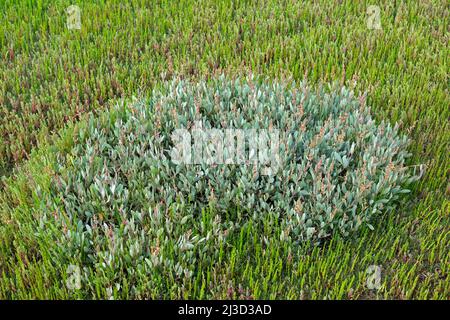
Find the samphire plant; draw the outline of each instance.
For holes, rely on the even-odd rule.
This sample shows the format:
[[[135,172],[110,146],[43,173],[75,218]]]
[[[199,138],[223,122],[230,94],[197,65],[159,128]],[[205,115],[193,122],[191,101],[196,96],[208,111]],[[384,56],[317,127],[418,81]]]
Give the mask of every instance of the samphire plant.
[[[190,277],[195,261],[202,259],[219,259],[226,234],[240,223],[276,220],[282,229],[281,240],[296,243],[306,241],[321,242],[335,232],[348,237],[363,227],[372,228],[371,221],[382,214],[391,214],[401,194],[409,192],[405,187],[417,178],[406,165],[408,139],[394,126],[384,122],[376,123],[365,103],[365,96],[355,97],[353,92],[343,87],[310,88],[305,83],[288,85],[253,79],[228,79],[223,76],[206,82],[194,83],[176,79],[153,93],[151,99],[126,105],[121,104],[100,117],[91,117],[75,138],[78,142],[68,154],[59,160],[59,166],[51,186],[47,202],[39,208],[39,223],[43,233],[52,235],[54,242],[48,250],[50,256],[64,255],[68,264],[72,259],[105,272],[107,280],[118,276],[118,270],[126,270],[127,279],[160,267],[162,277]],[[174,163],[169,155],[175,144],[171,138],[174,131],[181,128],[189,129],[200,122],[205,129],[241,129],[278,130],[280,162],[276,173],[263,175],[257,163],[249,161],[227,164],[194,164]],[[251,152],[252,146],[246,143],[245,150]]]

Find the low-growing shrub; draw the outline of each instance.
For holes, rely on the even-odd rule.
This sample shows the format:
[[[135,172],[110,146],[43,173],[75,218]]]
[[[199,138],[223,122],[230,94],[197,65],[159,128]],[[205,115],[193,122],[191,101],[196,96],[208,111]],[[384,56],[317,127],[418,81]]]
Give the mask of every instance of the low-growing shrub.
[[[142,274],[160,270],[160,277],[188,277],[193,274],[196,261],[220,259],[221,249],[227,234],[241,223],[267,221],[267,215],[282,227],[281,240],[296,242],[309,241],[316,243],[336,232],[347,237],[370,223],[375,216],[391,212],[402,193],[409,192],[404,186],[416,179],[406,166],[408,138],[398,133],[398,127],[384,122],[377,124],[371,116],[363,95],[357,99],[347,88],[330,87],[313,90],[305,84],[286,85],[252,80],[232,80],[221,78],[195,84],[179,80],[170,83],[147,100],[127,105],[121,104],[101,117],[93,118],[76,134],[74,148],[60,160],[46,200],[39,208],[39,237],[47,239],[48,253],[55,260],[89,267],[105,275],[105,287],[124,276],[130,284]],[[195,148],[187,162],[175,161],[174,156],[181,156],[175,141],[177,131],[194,136],[201,124],[204,154],[199,154]],[[221,160],[214,162],[207,159],[219,159],[219,146],[225,145],[226,132],[231,129],[244,131],[243,158],[226,161],[231,152],[226,147]],[[269,170],[266,163],[261,163],[261,140],[251,140],[252,131],[268,133],[263,145],[273,152]],[[213,140],[207,133],[213,129],[218,133]],[[198,161],[197,157],[206,155],[206,161]],[[140,296],[135,290],[131,296]]]

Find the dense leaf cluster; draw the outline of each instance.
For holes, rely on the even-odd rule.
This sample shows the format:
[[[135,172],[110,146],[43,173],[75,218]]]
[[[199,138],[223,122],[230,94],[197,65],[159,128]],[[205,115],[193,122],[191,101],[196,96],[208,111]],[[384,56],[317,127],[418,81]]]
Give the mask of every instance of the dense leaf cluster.
[[[238,226],[238,222],[276,220],[283,229],[282,240],[318,242],[335,232],[348,236],[370,222],[374,215],[391,210],[402,193],[409,192],[403,186],[414,180],[405,166],[407,138],[398,133],[398,128],[384,122],[376,124],[365,104],[364,96],[357,98],[346,88],[319,88],[315,91],[304,84],[289,86],[250,79],[245,80],[220,78],[208,82],[192,83],[176,80],[153,94],[151,99],[117,107],[100,117],[92,118],[78,134],[77,143],[67,157],[60,160],[61,166],[51,190],[52,197],[41,219],[44,226],[60,220],[61,229],[55,233],[59,255],[63,251],[66,256],[81,256],[84,262],[110,271],[113,278],[118,267],[137,273],[158,266],[175,277],[191,275],[190,268],[201,254],[209,259],[219,259],[221,247],[228,231]],[[226,164],[182,164],[171,161],[170,151],[174,146],[171,136],[175,129],[190,128],[199,121],[204,129],[263,129],[279,131],[279,169],[272,174],[262,175],[258,162],[249,157],[242,163]],[[247,142],[244,149],[251,155],[253,146]],[[63,227],[67,223],[78,227],[67,230]]]

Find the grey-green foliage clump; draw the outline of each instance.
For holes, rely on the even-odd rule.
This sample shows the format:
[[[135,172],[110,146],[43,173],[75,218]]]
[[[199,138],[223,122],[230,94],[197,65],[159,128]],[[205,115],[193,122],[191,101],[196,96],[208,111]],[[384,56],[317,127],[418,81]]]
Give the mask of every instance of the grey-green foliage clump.
[[[126,106],[121,105],[100,118],[91,118],[86,128],[80,131],[78,138],[80,142],[61,164],[61,169],[52,191],[56,200],[50,207],[63,224],[66,218],[77,225],[76,230],[66,231],[60,243],[73,254],[83,256],[89,263],[114,270],[119,266],[136,264],[142,267],[166,266],[178,276],[192,272],[189,268],[202,253],[210,259],[217,259],[218,250],[228,231],[233,229],[238,221],[260,221],[270,215],[283,227],[282,240],[298,242],[307,240],[317,242],[337,232],[347,237],[369,223],[375,215],[392,210],[400,195],[409,191],[403,187],[414,180],[405,164],[408,138],[398,133],[398,128],[384,122],[377,124],[371,116],[363,97],[356,98],[348,89],[321,88],[314,90],[303,84],[290,86],[251,80],[231,80],[221,77],[210,81],[194,84],[180,80],[174,81],[152,95],[151,100]],[[173,145],[171,136],[175,129],[192,127],[195,121],[201,121],[204,129],[278,129],[280,134],[279,152],[281,159],[278,171],[272,175],[262,175],[255,163],[233,164],[174,164],[169,157]],[[163,250],[176,260],[165,261]],[[205,209],[215,214],[211,217],[205,217]],[[53,218],[44,215],[44,220]]]

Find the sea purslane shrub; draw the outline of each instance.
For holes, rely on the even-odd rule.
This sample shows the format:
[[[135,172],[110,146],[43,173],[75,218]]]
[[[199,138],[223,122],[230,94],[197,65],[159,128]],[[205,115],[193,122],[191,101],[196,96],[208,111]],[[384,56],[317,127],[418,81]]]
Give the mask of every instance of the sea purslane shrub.
[[[310,88],[304,83],[287,85],[252,79],[241,80],[222,77],[195,84],[178,79],[154,92],[152,98],[127,105],[121,104],[101,117],[92,117],[75,138],[79,141],[70,154],[64,158],[52,188],[53,200],[45,208],[41,223],[57,218],[64,226],[67,220],[78,227],[63,231],[64,235],[58,242],[74,255],[82,256],[85,262],[100,268],[110,266],[113,270],[125,265],[169,266],[177,275],[188,274],[196,256],[202,252],[212,259],[235,219],[261,221],[270,216],[278,221],[283,230],[282,240],[319,242],[336,232],[347,237],[362,227],[373,228],[370,224],[374,217],[391,212],[402,193],[409,192],[404,188],[416,178],[406,166],[408,138],[399,133],[398,127],[385,122],[376,123],[366,105],[364,96],[355,97],[353,92],[343,87]],[[194,139],[188,140],[194,150],[186,162],[173,160],[181,152],[175,148],[183,133],[189,137],[204,133],[201,147],[205,154],[198,154]],[[237,148],[239,138],[226,140],[229,132],[243,132],[242,158],[229,162],[230,149],[220,152],[220,148],[231,143]],[[268,158],[270,162],[261,163],[261,143],[274,153]],[[178,256],[177,261],[164,261],[161,249],[170,252],[169,256]],[[215,211],[214,219],[205,218],[205,209]],[[254,132],[265,139],[252,140]],[[197,161],[206,154],[206,161]]]

